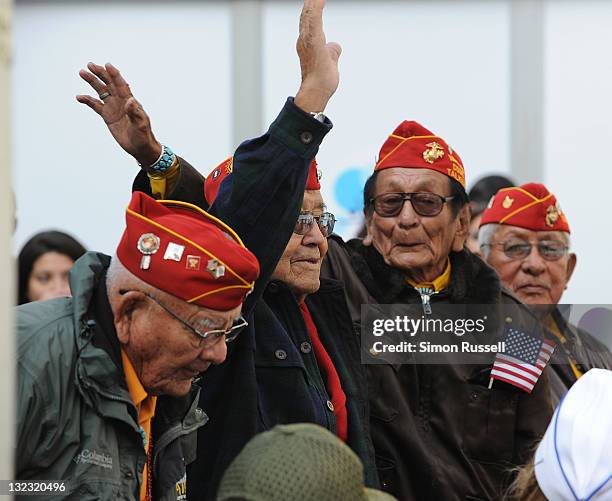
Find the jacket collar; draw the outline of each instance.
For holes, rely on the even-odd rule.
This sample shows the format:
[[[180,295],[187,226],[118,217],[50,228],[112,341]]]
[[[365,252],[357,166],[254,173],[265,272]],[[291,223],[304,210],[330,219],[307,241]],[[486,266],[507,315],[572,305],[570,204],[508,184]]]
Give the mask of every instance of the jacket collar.
[[[110,263],[110,258],[102,254],[89,252],[76,261],[70,274],[70,284],[73,297],[73,315],[75,342],[78,352],[76,363],[75,383],[86,403],[106,417],[118,419],[127,423],[138,431],[137,413],[127,390],[121,362],[119,344],[114,327],[113,318],[105,287],[106,271]]]
[[[445,292],[449,295],[451,303],[489,304],[496,303],[500,300],[502,287],[498,276],[495,271],[475,255],[465,249],[460,252],[451,252],[449,256],[451,263],[451,274],[449,290]],[[353,239],[347,243],[353,268],[356,272],[368,290],[379,303],[386,304],[398,302],[399,295],[413,297],[415,301],[419,301],[419,293],[406,283],[403,272],[386,264],[378,251],[372,246],[364,246],[361,239]]]
[[[125,421],[138,431],[138,416],[128,391],[122,365],[120,347],[113,321],[113,315],[106,288],[106,272],[110,263],[110,257],[103,254],[90,252],[86,254],[75,263],[70,275],[71,290],[73,295],[73,302],[75,330],[75,339],[78,350],[76,373],[76,384],[85,400],[105,416]],[[180,423],[183,418],[187,419],[186,412],[197,398],[198,386],[192,385],[191,393],[184,397],[160,397],[156,412],[156,429],[165,429],[173,423]],[[126,405],[130,418],[126,415]]]

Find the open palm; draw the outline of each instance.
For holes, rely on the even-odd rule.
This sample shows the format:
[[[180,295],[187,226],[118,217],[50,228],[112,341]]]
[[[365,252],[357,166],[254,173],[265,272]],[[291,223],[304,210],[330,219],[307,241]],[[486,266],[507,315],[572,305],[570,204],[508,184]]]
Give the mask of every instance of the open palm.
[[[97,92],[98,96],[103,96],[104,100],[94,98],[88,95],[77,95],[77,101],[88,106],[101,116],[119,145],[142,165],[147,166],[155,162],[161,152],[162,146],[155,138],[151,128],[150,120],[142,106],[133,96],[129,86],[120,73],[112,64],[107,63],[104,67],[90,62],[87,66],[89,71],[81,70],[78,74]]]

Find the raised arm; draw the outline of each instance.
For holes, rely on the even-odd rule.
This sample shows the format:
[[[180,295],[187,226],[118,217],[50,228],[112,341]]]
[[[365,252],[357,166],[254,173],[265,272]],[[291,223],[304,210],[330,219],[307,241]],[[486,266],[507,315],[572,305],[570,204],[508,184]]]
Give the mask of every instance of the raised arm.
[[[331,128],[331,123],[326,119],[322,121],[311,114],[324,111],[339,82],[338,61],[341,51],[339,44],[325,42],[322,17],[325,0],[305,0],[300,20],[300,31],[296,46],[301,65],[301,85],[294,99],[289,98],[278,117],[263,136],[241,143],[234,155],[233,172],[223,183],[215,202],[210,210],[237,231],[245,244],[259,259],[261,272],[255,293],[247,298],[246,309],[253,304],[273,271],[291,235],[300,210],[309,165],[324,137]],[[128,85],[115,67],[108,64],[104,67],[90,63],[88,69],[79,73],[104,99],[96,99],[90,96],[77,96],[78,101],[87,105],[103,118],[113,136],[123,149],[136,158],[144,169],[135,180],[134,189],[154,194],[149,166],[159,157],[162,147],[153,134],[148,116],[132,95]],[[168,170],[170,177],[162,196],[186,201],[207,207],[203,196],[203,179],[198,172],[181,159],[177,159],[175,166]]]

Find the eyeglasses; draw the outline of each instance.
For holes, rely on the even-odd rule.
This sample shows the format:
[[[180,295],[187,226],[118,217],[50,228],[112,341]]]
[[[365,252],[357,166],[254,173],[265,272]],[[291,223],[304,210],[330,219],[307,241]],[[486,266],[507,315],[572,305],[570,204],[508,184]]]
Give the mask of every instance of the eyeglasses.
[[[536,246],[540,255],[546,260],[551,261],[555,261],[560,259],[567,254],[569,248],[561,241],[541,241],[536,244],[528,242],[520,241],[495,242],[488,244],[484,244],[480,247],[493,246],[499,246],[507,257],[514,260],[527,258],[531,253],[532,246]]]
[[[222,329],[215,329],[203,332],[195,328],[152,295],[143,291],[136,291],[140,292],[153,301],[175,319],[179,321],[187,330],[199,337],[199,348],[209,348],[216,344],[224,336],[226,344],[234,341],[238,335],[249,323],[241,316],[236,320],[231,328],[226,330]],[[120,290],[120,294],[124,294],[133,290]]]
[[[422,216],[431,217],[439,215],[443,208],[444,204],[453,199],[454,196],[445,197],[429,192],[415,192],[413,193],[399,192],[393,193],[386,193],[370,199],[368,204],[373,204],[374,209],[379,216],[384,217],[393,217],[398,215],[401,211],[406,200],[410,201],[415,212]]]
[[[311,213],[301,213],[299,216],[293,231],[299,235],[305,235],[311,230],[315,221],[316,221],[319,228],[323,236],[327,237],[332,234],[336,220],[334,215],[329,212],[324,212],[318,216]]]

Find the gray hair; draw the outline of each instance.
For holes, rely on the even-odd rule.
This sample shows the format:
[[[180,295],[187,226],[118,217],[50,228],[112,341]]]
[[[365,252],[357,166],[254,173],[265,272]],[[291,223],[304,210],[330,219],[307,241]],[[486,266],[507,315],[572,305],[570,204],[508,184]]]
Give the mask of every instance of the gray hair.
[[[479,248],[484,260],[487,260],[491,249],[490,244],[492,240],[500,225],[496,223],[489,223],[491,224],[486,224],[480,227],[478,233],[478,242]]]
[[[145,282],[137,277],[126,268],[115,255],[111,259],[111,263],[107,271],[106,284],[108,297],[112,308],[117,297],[121,294],[120,290],[135,290],[147,293],[162,301],[166,304],[176,304],[182,300],[172,295]],[[207,318],[203,318],[198,321],[197,329],[204,330],[210,328],[219,328],[217,323]]]
[[[480,250],[484,260],[487,260],[491,249],[490,244],[501,225],[497,223],[489,223],[480,227],[478,234],[478,242]],[[558,234],[567,247],[571,249],[571,242],[569,234],[561,231],[557,231],[556,234]]]
[[[112,305],[113,298],[120,294],[120,290],[137,290],[151,294],[160,299],[165,299],[175,303],[177,299],[173,296],[145,282],[137,277],[126,268],[115,255],[111,258],[111,262],[107,271],[106,284],[108,296]]]

